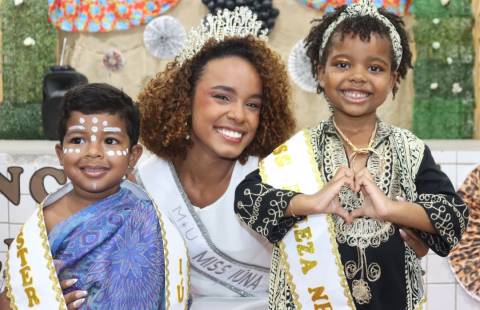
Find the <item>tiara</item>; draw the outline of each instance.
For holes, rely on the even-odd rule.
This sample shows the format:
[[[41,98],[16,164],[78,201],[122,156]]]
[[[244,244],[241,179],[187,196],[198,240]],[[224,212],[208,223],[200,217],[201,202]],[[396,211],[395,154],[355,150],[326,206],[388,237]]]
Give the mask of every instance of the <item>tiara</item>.
[[[371,0],[360,0],[360,2],[349,5],[334,22],[329,25],[323,36],[322,43],[319,53],[319,58],[321,58],[327,43],[332,34],[340,23],[342,23],[347,18],[363,16],[370,16],[378,20],[385,25],[388,29],[396,63],[396,70],[400,66],[403,50],[400,36],[393,24],[386,17],[379,13],[377,8]]]
[[[236,7],[234,11],[230,11],[226,9],[218,11],[216,15],[208,14],[201,25],[191,29],[186,38],[184,47],[177,57],[177,62],[181,65],[187,60],[192,58],[197,52],[201,50],[204,45],[208,40],[213,39],[218,42],[223,40],[228,37],[246,37],[250,35],[254,36],[266,41],[267,39],[267,29],[261,30],[262,23],[257,20],[257,16],[247,7]]]

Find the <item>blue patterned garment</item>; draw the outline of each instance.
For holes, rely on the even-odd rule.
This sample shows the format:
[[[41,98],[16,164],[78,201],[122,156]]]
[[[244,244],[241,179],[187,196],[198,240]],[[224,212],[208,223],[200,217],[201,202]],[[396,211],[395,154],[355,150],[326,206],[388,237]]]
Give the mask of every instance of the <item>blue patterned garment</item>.
[[[160,227],[154,207],[150,201],[140,199],[128,189],[122,187],[118,192],[83,209],[66,220],[56,225],[49,234],[49,240],[53,257],[61,262],[58,272],[60,280],[77,278],[78,282],[68,291],[80,289],[88,291],[88,297],[80,309],[149,309],[165,309],[164,282],[164,265],[163,246]]]

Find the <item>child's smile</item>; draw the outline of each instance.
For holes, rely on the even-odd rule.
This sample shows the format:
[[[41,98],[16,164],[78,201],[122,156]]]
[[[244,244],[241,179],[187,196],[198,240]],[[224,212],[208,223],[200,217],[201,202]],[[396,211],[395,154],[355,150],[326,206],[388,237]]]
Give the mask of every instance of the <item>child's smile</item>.
[[[376,33],[372,33],[369,40],[363,40],[358,36],[346,35],[343,39],[338,35],[333,36],[331,46],[325,66],[319,68],[318,75],[319,83],[324,89],[326,96],[330,101],[336,113],[356,118],[375,114],[376,110],[386,99],[393,88],[395,80],[395,74],[392,70],[392,54],[390,41]]]
[[[124,120],[119,116],[106,113],[102,113],[89,115],[74,111],[68,120],[63,145],[57,147],[57,152],[62,163],[67,177],[72,180],[76,193],[80,193],[90,197],[102,198],[116,192],[128,166],[130,158],[129,145],[129,139]]]

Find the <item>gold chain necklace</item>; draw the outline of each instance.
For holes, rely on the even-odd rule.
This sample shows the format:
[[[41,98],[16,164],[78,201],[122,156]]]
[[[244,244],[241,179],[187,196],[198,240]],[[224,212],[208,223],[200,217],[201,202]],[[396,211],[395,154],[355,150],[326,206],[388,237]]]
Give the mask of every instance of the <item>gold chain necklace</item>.
[[[354,161],[356,158],[358,154],[367,154],[367,155],[371,152],[376,154],[381,158],[382,158],[378,152],[373,148],[374,141],[377,129],[377,126],[378,122],[375,123],[375,126],[370,138],[368,145],[365,147],[358,147],[353,144],[339,128],[336,123],[334,119],[335,118],[332,118],[333,124],[336,130],[344,141],[348,144],[347,145],[351,148],[352,152],[349,158],[349,161],[351,165],[352,169],[354,169]]]

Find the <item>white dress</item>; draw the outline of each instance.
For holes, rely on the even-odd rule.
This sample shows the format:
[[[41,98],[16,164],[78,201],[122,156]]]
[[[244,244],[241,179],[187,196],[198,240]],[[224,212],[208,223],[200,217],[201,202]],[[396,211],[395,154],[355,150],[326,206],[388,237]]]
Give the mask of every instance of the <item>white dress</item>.
[[[244,179],[246,175],[258,168],[258,157],[250,157],[244,165],[236,162],[227,191],[216,201],[210,205],[203,208],[194,207],[195,211],[209,234],[211,240],[220,251],[238,261],[263,267],[270,268],[271,255],[273,248],[269,242],[254,232],[237,217],[234,212],[234,199],[236,186]],[[244,310],[266,309],[268,302],[268,292],[256,297],[244,297],[191,268],[190,281],[190,291],[193,303],[191,309],[196,310]],[[142,161],[139,171],[141,171],[141,165],[147,165],[152,160],[159,161],[164,161],[156,157]],[[167,169],[161,173],[175,173]],[[145,182],[140,173],[141,182]],[[161,178],[160,173],[157,178]]]

